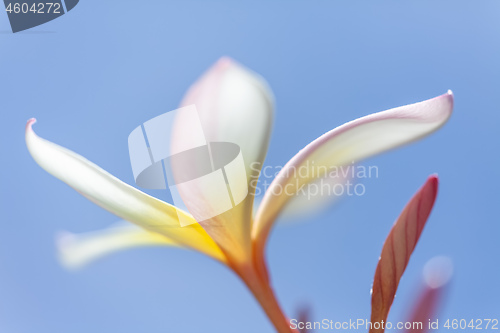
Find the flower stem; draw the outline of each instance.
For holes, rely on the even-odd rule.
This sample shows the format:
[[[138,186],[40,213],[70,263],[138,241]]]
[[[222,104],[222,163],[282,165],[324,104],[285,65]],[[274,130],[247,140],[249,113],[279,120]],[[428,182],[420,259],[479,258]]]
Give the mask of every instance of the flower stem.
[[[267,278],[263,278],[257,271],[253,265],[251,266],[248,265],[234,270],[242,279],[255,297],[276,329],[278,333],[297,333],[299,332],[291,328],[289,320],[283,312],[277,300],[274,292],[269,283]]]

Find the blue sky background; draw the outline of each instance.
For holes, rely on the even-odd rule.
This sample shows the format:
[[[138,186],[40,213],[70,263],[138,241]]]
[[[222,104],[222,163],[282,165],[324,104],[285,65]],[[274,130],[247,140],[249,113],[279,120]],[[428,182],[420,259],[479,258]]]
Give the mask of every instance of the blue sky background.
[[[118,220],[39,168],[29,155],[24,142],[24,128],[27,118],[37,117],[36,133],[78,152],[126,182],[133,183],[127,145],[128,134],[147,119],[176,108],[187,87],[220,56],[227,55],[262,74],[269,81],[277,100],[276,121],[266,164],[282,165],[307,143],[336,126],[363,115],[437,96],[452,88],[456,96],[454,114],[446,126],[427,139],[369,160],[364,164],[379,166],[379,178],[366,181],[367,193],[364,197],[346,198],[327,211],[309,217],[307,223],[286,224],[274,230],[268,250],[273,283],[286,313],[292,317],[302,302],[313,304],[313,320],[369,318],[372,278],[383,241],[403,206],[431,173],[439,173],[441,183],[438,201],[402,281],[390,317],[393,321],[405,319],[421,285],[423,264],[435,255],[451,256],[456,270],[441,318],[500,318],[500,248],[498,154],[500,115],[498,100],[500,88],[500,1],[286,1],[150,1],[146,2],[82,0],[68,15],[23,33],[11,34],[6,13],[0,11],[0,99],[2,164],[0,255],[0,332],[21,333],[86,332],[262,333],[274,330],[243,284],[228,270],[197,253],[165,248],[136,249],[107,257],[78,272],[67,272],[55,259],[54,234],[59,230],[82,232],[103,228]]]

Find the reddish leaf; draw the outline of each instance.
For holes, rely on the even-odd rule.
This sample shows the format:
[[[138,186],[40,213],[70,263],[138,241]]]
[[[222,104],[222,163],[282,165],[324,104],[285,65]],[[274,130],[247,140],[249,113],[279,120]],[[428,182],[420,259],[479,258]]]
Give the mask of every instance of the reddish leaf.
[[[404,209],[391,230],[384,244],[375,274],[372,293],[372,309],[371,320],[372,324],[385,322],[394,299],[400,279],[406,268],[412,253],[418,241],[433,206],[437,194],[438,180],[437,176],[430,176],[422,188],[417,192]],[[373,327],[368,331],[371,333],[380,333],[385,331],[382,328],[376,329]]]

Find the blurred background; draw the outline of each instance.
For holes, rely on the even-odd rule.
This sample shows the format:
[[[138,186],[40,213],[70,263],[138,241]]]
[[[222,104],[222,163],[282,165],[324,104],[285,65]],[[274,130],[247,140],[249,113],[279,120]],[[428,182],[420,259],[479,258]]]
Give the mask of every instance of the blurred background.
[[[169,248],[143,248],[114,254],[75,272],[66,271],[57,261],[54,240],[57,230],[81,232],[103,229],[118,220],[36,166],[24,143],[24,126],[29,117],[37,117],[36,132],[41,136],[76,151],[128,183],[134,184],[128,153],[127,138],[136,125],[177,107],[187,87],[221,56],[227,55],[266,77],[276,96],[276,119],[266,165],[282,165],[314,138],[345,122],[367,114],[437,96],[452,88],[455,95],[455,112],[444,128],[424,140],[366,161],[364,165],[378,165],[379,178],[364,180],[366,195],[359,197],[346,197],[328,209],[291,224],[284,223],[274,231],[267,250],[273,283],[287,316],[296,317],[300,304],[312,304],[312,320],[369,318],[371,282],[384,239],[404,205],[431,173],[438,173],[441,181],[438,201],[403,278],[389,320],[406,320],[422,285],[422,268],[435,255],[446,255],[453,259],[455,271],[440,318],[474,319],[500,317],[499,167],[500,9],[500,1],[252,1],[112,1],[82,0],[71,12],[51,22],[24,32],[12,35],[6,13],[0,13],[0,97],[2,166],[0,253],[0,332],[20,333],[85,332],[200,332],[237,333],[273,332],[273,328],[246,288],[228,269],[197,253]],[[148,191],[163,199],[168,195],[160,191]]]

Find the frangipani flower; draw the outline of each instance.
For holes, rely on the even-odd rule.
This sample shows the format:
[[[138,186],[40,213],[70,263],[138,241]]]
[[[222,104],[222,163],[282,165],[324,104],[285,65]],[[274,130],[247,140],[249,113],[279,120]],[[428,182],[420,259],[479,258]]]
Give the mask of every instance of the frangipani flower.
[[[282,312],[275,298],[269,282],[264,256],[264,248],[271,229],[280,213],[304,184],[316,181],[326,175],[312,173],[307,177],[287,172],[292,168],[307,165],[308,160],[328,168],[350,164],[424,137],[441,127],[451,115],[453,104],[453,96],[450,92],[432,99],[370,115],[345,124],[323,135],[308,145],[287,163],[270,186],[253,217],[254,189],[250,183],[258,177],[259,171],[254,165],[262,166],[267,150],[273,119],[273,99],[269,87],[261,77],[231,60],[224,57],[202,76],[187,92],[182,105],[196,105],[208,141],[232,142],[239,145],[247,168],[247,178],[242,186],[248,186],[249,194],[244,201],[228,212],[197,224],[190,214],[124,183],[91,162],[71,151],[37,136],[33,130],[34,119],[29,120],[26,129],[26,143],[33,158],[44,169],[69,185],[90,200],[139,228],[110,228],[99,234],[81,236],[67,234],[60,239],[63,260],[66,264],[76,266],[106,253],[130,247],[152,245],[178,246],[197,250],[228,266],[244,281],[260,303],[278,332],[291,332],[286,316]],[[178,224],[178,213],[186,219],[193,219],[192,224],[181,228]],[[277,196],[274,187],[287,187],[288,191]]]

